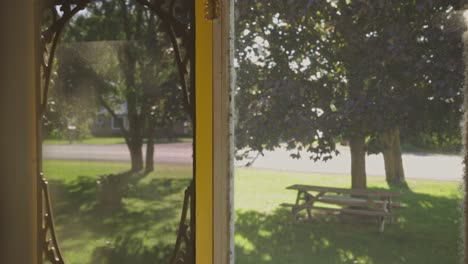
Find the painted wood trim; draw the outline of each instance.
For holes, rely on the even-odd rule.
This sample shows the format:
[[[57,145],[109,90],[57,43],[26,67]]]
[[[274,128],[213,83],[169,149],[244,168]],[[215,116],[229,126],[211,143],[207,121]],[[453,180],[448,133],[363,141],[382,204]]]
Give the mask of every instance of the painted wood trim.
[[[213,173],[212,169],[213,161],[213,157],[212,140],[213,136],[212,123],[212,66],[212,41],[213,37],[212,33],[212,21],[205,19],[204,1],[199,0],[195,0],[195,42],[196,52],[195,78],[196,82],[195,89],[195,103],[196,107],[195,114],[196,118],[195,149],[195,161],[196,165],[195,174],[195,200],[196,222],[195,226],[196,232],[195,246],[196,264],[213,264],[213,257]]]
[[[0,66],[0,119],[2,123],[0,131],[0,177],[2,182],[0,186],[0,263],[20,263],[37,264],[39,253],[37,245],[38,238],[37,207],[37,140],[36,136],[37,120],[36,115],[38,50],[37,43],[39,35],[37,31],[38,1],[32,0],[19,0],[17,1],[2,1],[0,9],[0,30],[2,37],[0,52],[1,59]]]
[[[463,212],[463,223],[461,227],[461,236],[463,243],[463,248],[462,263],[468,264],[468,112],[467,108],[468,104],[468,30],[465,30],[462,36],[462,39],[464,43],[464,48],[463,57],[465,65],[465,73],[464,96],[464,104],[463,125],[463,129],[462,133],[464,148],[464,174],[463,185],[464,189],[463,191],[464,195],[462,205],[461,207]],[[468,29],[468,3],[463,12],[464,22]]]
[[[214,199],[213,203],[214,217],[214,263],[221,264],[234,263],[234,219],[233,196],[234,189],[233,174],[233,134],[234,128],[232,115],[233,111],[233,95],[231,89],[234,78],[232,63],[233,63],[233,25],[233,10],[234,4],[232,0],[221,0],[220,18],[213,22],[213,132],[213,165]]]

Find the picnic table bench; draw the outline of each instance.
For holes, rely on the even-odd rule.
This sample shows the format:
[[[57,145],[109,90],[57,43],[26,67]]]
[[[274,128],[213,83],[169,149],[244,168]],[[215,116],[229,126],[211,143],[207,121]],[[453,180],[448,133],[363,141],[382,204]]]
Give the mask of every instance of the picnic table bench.
[[[280,206],[292,208],[292,215],[297,218],[301,211],[306,211],[308,219],[312,219],[312,210],[319,210],[374,217],[378,217],[380,224],[380,232],[384,231],[385,222],[388,217],[392,223],[394,214],[392,208],[401,207],[401,204],[393,201],[393,198],[400,196],[400,193],[383,190],[353,189],[327,187],[306,185],[293,185],[286,188],[286,189],[298,191],[295,204],[284,203]],[[317,206],[317,203],[321,203],[337,205],[343,207],[335,208]]]

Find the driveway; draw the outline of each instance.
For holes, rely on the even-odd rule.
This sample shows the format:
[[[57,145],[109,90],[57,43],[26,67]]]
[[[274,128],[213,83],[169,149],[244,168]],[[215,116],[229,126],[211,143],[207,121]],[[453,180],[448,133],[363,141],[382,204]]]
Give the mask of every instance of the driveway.
[[[344,147],[340,147],[340,155],[327,162],[313,162],[308,159],[306,153],[303,153],[303,159],[297,160],[289,157],[289,152],[283,149],[279,149],[274,151],[265,152],[265,156],[259,156],[252,165],[252,168],[302,172],[345,175],[349,175],[350,171],[350,153],[348,148]],[[405,172],[407,178],[419,178],[452,181],[461,181],[463,172],[462,159],[461,155],[420,154],[404,153],[403,160]],[[115,145],[96,145],[75,144],[71,145],[44,145],[44,159],[79,160],[120,161],[129,161],[130,157],[126,145],[121,144]],[[192,163],[192,148],[191,143],[171,143],[169,144],[159,144],[155,145],[155,162],[172,164],[189,165]],[[369,176],[385,176],[383,159],[382,155],[369,155],[366,161],[366,171]],[[243,166],[251,160],[236,161],[236,166]],[[251,153],[252,158],[257,155]]]

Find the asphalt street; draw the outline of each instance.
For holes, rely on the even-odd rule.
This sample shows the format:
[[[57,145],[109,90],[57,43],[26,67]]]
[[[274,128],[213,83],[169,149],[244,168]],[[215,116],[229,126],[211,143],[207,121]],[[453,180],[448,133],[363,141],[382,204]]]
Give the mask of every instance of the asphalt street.
[[[252,168],[329,174],[345,175],[349,175],[350,171],[350,153],[348,148],[344,147],[340,147],[340,154],[329,161],[325,162],[314,162],[308,159],[306,153],[301,154],[304,158],[299,160],[290,158],[290,153],[284,149],[278,149],[274,151],[265,152],[265,156],[258,156],[252,166]],[[406,178],[419,178],[449,181],[461,181],[463,169],[461,155],[422,154],[415,153],[403,153],[403,160]],[[44,159],[77,160],[116,161],[129,161],[130,157],[127,147],[123,144],[115,145],[99,145],[74,144],[70,145],[45,145],[43,152]],[[187,165],[192,164],[192,148],[191,143],[171,143],[169,144],[159,144],[155,145],[155,163],[161,163]],[[383,159],[382,155],[371,155],[366,157],[366,171],[369,176],[385,176]],[[251,160],[236,161],[236,166],[243,166]],[[250,156],[253,158],[257,155],[253,152]]]
[[[129,150],[125,144],[96,145],[86,144],[73,144],[69,145],[44,145],[43,150],[43,159],[73,160],[102,161],[129,161],[130,157]],[[154,158],[155,162],[173,164],[192,164],[192,143],[172,143],[170,144],[156,144],[155,147]],[[145,148],[144,146],[143,152],[145,155]]]

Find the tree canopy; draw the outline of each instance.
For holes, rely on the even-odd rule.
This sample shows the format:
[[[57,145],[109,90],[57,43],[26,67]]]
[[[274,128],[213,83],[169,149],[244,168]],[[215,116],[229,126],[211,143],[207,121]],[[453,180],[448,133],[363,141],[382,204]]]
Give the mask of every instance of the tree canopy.
[[[190,25],[190,3],[176,3],[172,1],[161,1],[152,4],[145,1],[121,1],[93,1],[87,4],[85,11],[73,18],[63,37],[58,58],[58,71],[60,80],[54,88],[65,90],[68,95],[84,94],[85,89],[90,98],[94,96],[101,107],[105,108],[110,115],[116,117],[116,110],[125,104],[127,109],[128,129],[121,124],[121,130],[130,151],[133,170],[139,170],[143,167],[142,140],[147,137],[147,170],[152,170],[153,162],[153,145],[155,126],[169,126],[177,121],[191,121],[193,113],[192,108],[193,86],[190,78],[192,57],[191,46],[192,31]]]
[[[236,31],[237,97],[236,103],[238,108],[237,147],[261,151],[278,147],[284,142],[290,150],[299,150],[291,156],[299,158],[303,149],[311,159],[326,161],[337,153],[336,140],[348,140],[351,148],[353,188],[365,188],[365,154],[368,150],[369,142],[382,142],[381,137],[390,130],[398,132],[401,127],[407,133],[444,132],[457,126],[459,118],[463,75],[461,32],[456,26],[456,1],[352,1],[339,0],[335,1],[245,1],[237,3],[238,19]],[[371,144],[373,151],[383,151],[379,144]]]

